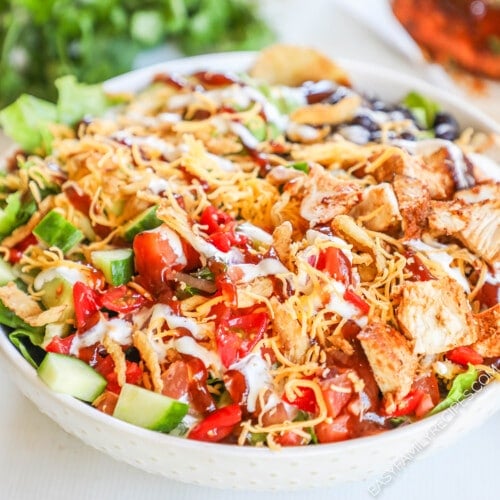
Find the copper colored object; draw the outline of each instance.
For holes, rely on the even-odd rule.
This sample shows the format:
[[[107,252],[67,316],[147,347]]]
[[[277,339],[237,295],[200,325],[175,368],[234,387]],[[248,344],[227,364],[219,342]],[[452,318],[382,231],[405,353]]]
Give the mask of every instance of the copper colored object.
[[[443,64],[461,67],[474,74],[495,79],[500,79],[500,0],[392,0],[392,8],[395,15],[408,32],[431,59]]]

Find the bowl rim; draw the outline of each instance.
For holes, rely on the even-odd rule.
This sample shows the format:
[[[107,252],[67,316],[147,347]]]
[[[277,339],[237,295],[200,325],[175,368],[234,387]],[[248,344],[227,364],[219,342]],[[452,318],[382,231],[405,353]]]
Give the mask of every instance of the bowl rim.
[[[131,434],[138,438],[195,452],[201,449],[223,455],[227,457],[244,455],[250,459],[266,456],[278,457],[277,452],[267,447],[242,446],[196,441],[138,427],[101,412],[91,406],[71,396],[54,392],[46,386],[36,374],[34,367],[26,361],[5,334],[4,327],[0,324],[0,354],[12,370],[20,370],[22,377],[12,372],[8,373],[22,392],[23,376],[47,396],[85,417],[94,420],[108,428]],[[438,100],[440,104],[450,108],[456,108],[479,125],[480,128],[500,134],[500,124],[457,96],[453,95],[422,80],[379,65],[346,58],[334,58],[353,78],[355,88],[360,88],[355,84],[358,78],[370,82],[369,78],[386,79],[388,84],[395,84],[397,88],[412,88]],[[225,70],[223,66],[234,68],[248,69],[252,61],[258,53],[246,51],[203,55],[170,60],[127,72],[104,82],[104,88],[110,92],[119,92],[125,83],[134,90],[144,87],[155,73],[168,70],[174,73],[199,69]],[[376,434],[333,443],[327,443],[309,446],[282,447],[278,453],[286,459],[297,459],[347,453],[355,449],[382,444],[388,444],[393,440],[406,439],[410,445],[413,437],[419,435],[421,430],[429,428],[453,413],[453,407],[437,414],[411,424]],[[498,397],[500,402],[500,383],[493,383],[482,389],[472,397]]]

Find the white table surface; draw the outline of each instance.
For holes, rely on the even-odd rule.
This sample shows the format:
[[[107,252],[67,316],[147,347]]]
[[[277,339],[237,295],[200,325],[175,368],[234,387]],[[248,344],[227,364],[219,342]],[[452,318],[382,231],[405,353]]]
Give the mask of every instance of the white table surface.
[[[374,483],[374,478],[358,483],[343,484],[327,489],[286,493],[238,493],[188,485],[151,475],[114,460],[82,443],[66,433],[22,396],[12,383],[5,367],[0,363],[0,499],[10,500],[109,499],[131,500],[144,499],[218,499],[245,500],[257,497],[261,500],[297,500],[370,499],[369,487]],[[409,464],[382,493],[379,498],[388,499],[489,499],[498,498],[498,451],[500,443],[500,414],[496,413],[485,425],[457,439],[455,444],[428,457]],[[417,75],[423,73],[382,42],[352,18],[336,8],[336,0],[266,0],[266,13],[274,19],[280,39],[287,42],[312,45],[331,55],[365,60]],[[373,10],[373,3],[383,7],[383,0],[351,0],[363,2]],[[500,122],[493,106],[485,106],[484,97],[481,103]],[[384,26],[383,15],[379,22]]]

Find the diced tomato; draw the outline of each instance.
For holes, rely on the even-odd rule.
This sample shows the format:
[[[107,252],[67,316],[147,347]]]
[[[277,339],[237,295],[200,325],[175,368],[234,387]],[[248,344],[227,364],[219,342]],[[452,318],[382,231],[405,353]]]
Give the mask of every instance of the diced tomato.
[[[231,397],[232,401],[235,403],[241,404],[246,396],[248,391],[246,380],[244,374],[237,370],[228,370],[224,373],[223,378],[225,387]]]
[[[483,363],[483,357],[479,354],[472,348],[468,346],[461,346],[447,352],[445,356],[451,361],[458,364],[465,366],[469,364],[473,364],[474,365]]]
[[[262,337],[268,325],[269,319],[267,312],[260,312],[256,313],[251,313],[221,321],[219,323],[216,330],[216,340],[218,349],[223,365],[227,367],[248,354]]]
[[[353,392],[352,382],[349,379],[347,373],[342,373],[320,382],[322,393],[325,401],[328,417],[335,418],[339,415],[349,402],[352,396]]]
[[[195,426],[192,428],[187,437],[191,439],[202,441],[215,442],[220,441],[231,434],[234,428],[242,419],[242,410],[238,404],[232,404],[216,410]]]
[[[409,415],[415,412],[425,394],[421,389],[414,389],[398,403],[396,409],[389,415],[392,417],[399,417]]]
[[[412,385],[412,390],[417,390],[419,389],[430,396],[432,401],[434,405],[438,404],[441,399],[441,397],[437,378],[434,373],[430,373],[430,374],[420,377],[415,380]]]
[[[320,251],[316,266],[316,268],[327,273],[336,280],[345,284],[346,286],[352,283],[352,278],[351,265],[349,260],[342,250],[334,247],[329,247]]]
[[[477,294],[476,298],[481,304],[487,308],[494,307],[499,301],[499,286],[500,285],[488,282],[485,282]]]
[[[210,205],[205,208],[202,213],[200,219],[200,223],[205,226],[207,226],[207,233],[212,234],[218,232],[225,231],[228,229],[233,229],[232,222],[233,224],[234,220],[232,216]]]
[[[284,431],[284,432],[275,437],[274,440],[276,443],[284,447],[293,446],[300,446],[306,444],[307,440],[302,436],[292,431]]]
[[[210,235],[208,239],[217,249],[223,252],[227,252],[231,249],[232,245],[232,240],[229,233],[221,232],[217,232]]]
[[[203,84],[211,86],[226,86],[235,83],[236,81],[231,75],[223,73],[215,73],[207,71],[201,71],[194,74],[195,77]]]
[[[430,395],[425,393],[415,410],[415,415],[417,418],[421,418],[434,408],[435,405]]]
[[[405,270],[412,274],[412,278],[409,280],[418,281],[426,281],[436,279],[430,272],[419,257],[411,249],[405,253],[406,261]]]
[[[319,443],[328,443],[342,441],[352,437],[352,427],[351,416],[347,414],[343,414],[334,419],[331,423],[325,421],[315,426],[315,432]]]
[[[358,309],[365,315],[369,314],[370,307],[368,303],[361,297],[355,293],[355,292],[348,288],[344,294],[344,299],[354,305]]]
[[[126,360],[126,383],[137,385],[142,379],[143,372],[141,367],[137,363]],[[116,394],[120,394],[121,388],[118,383],[117,376],[113,368],[110,372],[104,375],[108,382],[107,386],[107,390]],[[108,355],[107,358],[111,358]]]
[[[238,246],[245,245],[248,241],[245,235],[235,232],[236,222],[232,216],[212,206],[208,206],[203,211],[200,218],[200,223],[207,227],[206,231],[209,236],[208,240],[222,252],[227,252],[234,246]]]
[[[30,246],[38,243],[38,241],[34,235],[31,233],[26,237],[19,243],[9,250],[9,254],[8,258],[9,262],[13,264],[18,262],[22,257],[24,253]]]
[[[124,285],[116,287],[111,287],[102,293],[98,298],[98,300],[101,306],[111,311],[126,314],[134,311],[144,305],[147,301],[145,297],[136,292]]]
[[[314,392],[311,388],[307,387],[299,387],[296,393],[294,401],[288,399],[285,394],[282,399],[286,402],[293,405],[306,412],[313,413],[317,412],[317,406],[316,397]]]
[[[76,325],[79,330],[85,330],[88,326],[89,321],[94,314],[98,312],[100,308],[98,294],[97,292],[83,282],[76,282],[73,287],[73,297],[75,312]]]
[[[45,348],[46,351],[56,353],[62,354],[69,355],[74,338],[75,338],[75,333],[62,338],[58,336],[54,336],[49,343]]]
[[[186,251],[187,243],[183,242],[174,232],[165,226],[161,226],[153,230],[142,232],[136,235],[133,241],[133,247],[135,258],[135,269],[143,281],[145,286],[152,292],[158,292],[165,287],[166,282],[171,276],[173,271],[179,271],[190,265],[187,254],[193,254],[193,251],[189,252]],[[177,254],[181,249],[182,255]]]
[[[199,358],[192,356],[186,356],[187,362],[189,385],[188,389],[191,405],[194,409],[200,413],[206,413],[214,411],[216,407],[214,400],[207,387],[208,372],[203,362]]]

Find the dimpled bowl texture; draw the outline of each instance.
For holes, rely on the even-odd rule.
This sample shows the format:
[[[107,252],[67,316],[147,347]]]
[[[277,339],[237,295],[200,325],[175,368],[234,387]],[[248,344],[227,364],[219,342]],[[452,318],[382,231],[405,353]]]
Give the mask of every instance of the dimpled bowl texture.
[[[263,448],[241,447],[192,441],[138,428],[104,414],[71,397],[53,392],[41,382],[33,368],[24,360],[5,335],[0,334],[0,353],[4,359],[3,364],[24,395],[65,430],[89,445],[119,460],[149,472],[187,483],[227,489],[250,490],[287,490],[328,486],[336,483],[360,480],[380,475],[396,466],[425,456],[428,452],[445,446],[495,413],[500,408],[500,384],[493,384],[464,402],[442,413],[414,424],[377,435],[339,443],[283,449],[276,451]],[[377,67],[357,62],[339,60],[340,64],[348,71],[356,88],[391,102],[400,99],[410,90],[416,90],[441,103],[444,109],[452,112],[462,125],[470,125],[480,130],[500,130],[496,123],[459,100],[444,93],[423,82]],[[196,57],[163,63],[126,74],[108,81],[105,87],[111,91],[135,91],[146,85],[154,74],[161,71],[186,72],[209,69],[215,71],[240,71],[249,68],[256,54],[250,53],[232,53]]]

